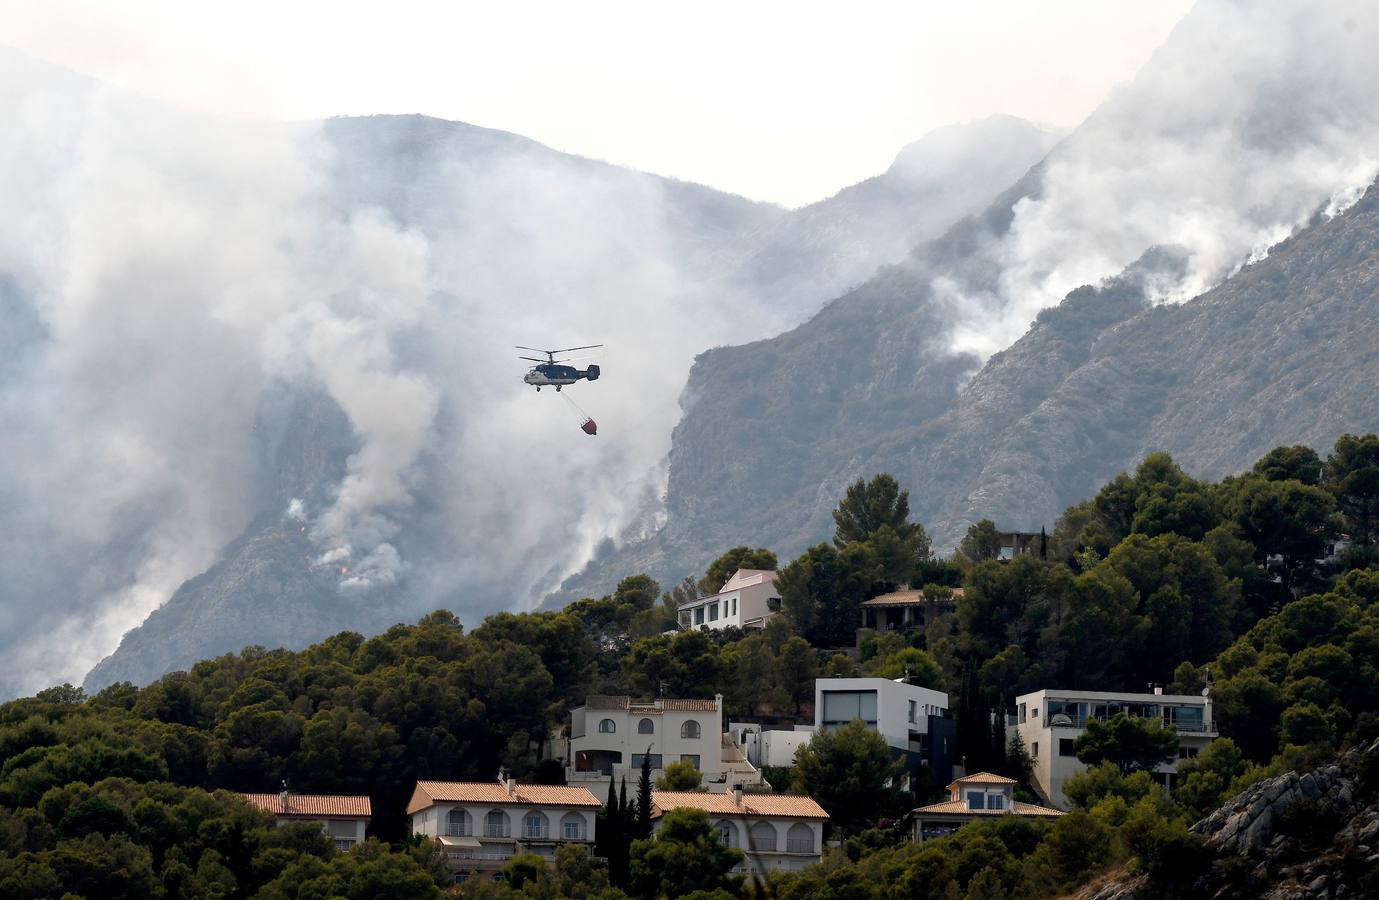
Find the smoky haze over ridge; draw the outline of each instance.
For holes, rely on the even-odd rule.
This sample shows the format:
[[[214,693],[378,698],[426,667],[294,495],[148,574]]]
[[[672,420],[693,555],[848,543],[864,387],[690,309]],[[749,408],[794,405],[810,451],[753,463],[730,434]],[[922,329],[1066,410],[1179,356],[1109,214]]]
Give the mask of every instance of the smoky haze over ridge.
[[[222,634],[198,635],[196,622],[157,644],[167,666],[278,637],[223,627],[238,590],[269,606],[247,620],[299,621],[291,608],[307,595],[334,627],[372,628],[448,605],[471,622],[487,612],[530,605],[612,535],[655,524],[670,433],[690,360],[704,348],[786,328],[883,261],[864,209],[822,219],[818,270],[773,293],[729,276],[774,239],[784,210],[562,154],[514,135],[418,117],[346,119],[289,126],[217,119],[170,109],[11,53],[0,53],[0,104],[14,128],[0,151],[0,187],[11,209],[0,231],[0,414],[6,467],[1,475],[0,694],[22,693],[81,676],[181,586],[214,591]],[[923,199],[923,213],[907,220],[895,253],[978,206],[1042,155],[1053,136],[1014,120],[1001,124],[1010,141],[969,166],[972,183],[948,192],[932,172],[891,173],[891,193]],[[522,386],[514,345],[601,342],[605,378],[570,393],[601,425],[599,438],[587,439],[561,397]]]
[[[650,541],[629,541],[561,589],[556,600],[606,591],[620,573],[646,570],[666,580],[699,570],[722,549],[744,543],[770,547],[787,559],[833,532],[829,512],[851,480],[889,470],[914,490],[911,509],[933,532],[940,550],[953,547],[966,525],[997,507],[988,491],[1017,492],[1018,476],[980,486],[929,469],[935,445],[914,430],[930,421],[939,432],[960,391],[992,356],[1026,333],[1035,317],[1080,286],[1111,280],[1155,248],[1170,248],[1176,265],[1149,269],[1141,285],[1151,303],[1178,303],[1203,293],[1318,216],[1331,217],[1354,202],[1379,170],[1379,61],[1369,49],[1379,37],[1379,10],[1371,4],[1205,0],[1195,6],[1146,65],[993,206],[831,304],[808,323],[767,341],[710,351],[696,360],[671,455],[667,526]],[[1061,509],[1046,492],[1007,525],[1050,523]],[[976,442],[965,454],[979,461],[991,448]],[[1097,463],[1121,468],[1134,460],[1117,456]],[[1078,491],[1094,491],[1099,482],[1089,473]],[[752,428],[734,428],[733,422],[750,417]]]

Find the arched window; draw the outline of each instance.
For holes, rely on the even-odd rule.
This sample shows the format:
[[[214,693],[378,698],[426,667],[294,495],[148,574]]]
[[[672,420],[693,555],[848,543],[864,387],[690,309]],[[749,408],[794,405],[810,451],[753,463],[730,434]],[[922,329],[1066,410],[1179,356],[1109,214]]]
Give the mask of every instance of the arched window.
[[[697,739],[701,737],[701,729],[699,723],[693,720],[688,720],[681,726],[681,739]]]
[[[725,847],[738,847],[737,829],[731,821],[725,820],[721,820],[716,823],[716,828],[718,832],[721,845]]]
[[[777,848],[777,834],[773,824],[765,821],[759,821],[751,826],[749,834],[750,846],[753,851],[763,851],[774,852]]]
[[[600,733],[615,733],[616,729],[616,725],[612,719],[604,719],[600,721],[598,729]]]
[[[485,837],[510,837],[508,817],[505,812],[501,810],[492,810],[487,815],[485,821]]]
[[[543,840],[550,839],[548,821],[545,815],[539,811],[530,811],[523,817],[522,838],[526,840]]]
[[[802,822],[797,822],[789,828],[787,835],[787,852],[794,853],[804,853],[811,854],[815,852],[814,835],[813,829],[808,825]]]
[[[465,810],[461,809],[451,809],[448,814],[447,819],[446,834],[449,836],[470,836],[468,816]]]
[[[583,816],[575,812],[569,812],[561,819],[561,830],[560,839],[570,841],[580,841],[585,840],[585,822]]]
[[[642,718],[638,724],[638,734],[654,734],[654,721],[650,718]]]

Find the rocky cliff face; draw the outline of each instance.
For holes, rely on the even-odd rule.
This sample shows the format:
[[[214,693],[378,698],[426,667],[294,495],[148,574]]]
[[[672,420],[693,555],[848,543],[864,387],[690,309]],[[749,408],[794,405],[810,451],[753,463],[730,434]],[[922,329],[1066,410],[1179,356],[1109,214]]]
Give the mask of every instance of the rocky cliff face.
[[[1204,839],[1214,859],[1207,874],[1191,887],[1191,896],[1226,898],[1266,898],[1270,900],[1374,897],[1379,890],[1379,749],[1378,740],[1367,747],[1351,750],[1333,763],[1300,775],[1292,771],[1256,784],[1190,828]],[[1077,900],[1143,900],[1160,896],[1141,876],[1121,879],[1079,892]]]
[[[662,532],[567,585],[564,594],[601,593],[617,574],[643,568],[665,579],[701,569],[718,551],[745,542],[770,547],[786,558],[832,533],[829,513],[850,480],[888,470],[911,491],[911,512],[931,530],[937,548],[952,547],[970,522],[987,517],[1007,528],[1037,529],[1150,451],[1168,450],[1192,473],[1213,478],[1242,469],[1273,446],[1302,442],[1325,450],[1341,433],[1379,429],[1379,408],[1369,398],[1379,378],[1379,323],[1372,314],[1379,297],[1379,190],[1374,189],[1344,214],[1315,223],[1215,289],[1187,303],[1152,305],[1151,288],[1183,265],[1177,252],[1152,251],[1118,279],[1070,293],[1060,305],[1039,315],[1028,334],[974,372],[972,358],[926,351],[925,335],[939,317],[928,305],[902,313],[896,294],[913,285],[912,269],[892,269],[848,298],[827,308],[811,325],[771,342],[706,354],[695,368],[686,416],[676,431],[669,494],[669,520]],[[893,327],[875,327],[889,316]]]

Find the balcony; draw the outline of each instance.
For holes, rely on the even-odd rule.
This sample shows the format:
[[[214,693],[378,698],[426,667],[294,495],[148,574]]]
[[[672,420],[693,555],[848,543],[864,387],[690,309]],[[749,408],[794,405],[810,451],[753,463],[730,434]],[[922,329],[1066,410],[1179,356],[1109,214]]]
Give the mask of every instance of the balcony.
[[[448,824],[445,834],[450,837],[466,837],[470,836],[470,830],[468,825],[452,824]]]
[[[794,854],[813,854],[816,852],[813,840],[809,839],[787,839],[786,844],[786,852]]]
[[[1068,728],[1085,729],[1089,721],[1096,720],[1104,723],[1110,720],[1111,716],[1072,716],[1062,713],[1046,719],[1046,727],[1053,728]],[[1179,734],[1190,735],[1214,735],[1218,732],[1213,727],[1208,727],[1204,722],[1172,722],[1160,720],[1165,727],[1174,726]],[[1157,717],[1140,717],[1144,718],[1159,718]]]
[[[536,827],[532,826],[525,826],[522,831],[522,839],[527,840],[550,840],[550,829],[545,826]]]
[[[510,838],[510,833],[508,826],[502,825],[486,824],[484,830],[484,837],[489,838]]]

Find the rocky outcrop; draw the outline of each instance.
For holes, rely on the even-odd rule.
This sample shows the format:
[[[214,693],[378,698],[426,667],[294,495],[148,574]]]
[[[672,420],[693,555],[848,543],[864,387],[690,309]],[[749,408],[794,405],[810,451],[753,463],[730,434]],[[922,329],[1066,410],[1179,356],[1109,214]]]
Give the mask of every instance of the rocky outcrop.
[[[1190,828],[1202,837],[1214,858],[1209,873],[1192,886],[1191,897],[1288,900],[1374,897],[1379,891],[1379,785],[1373,782],[1379,767],[1379,740],[1365,747],[1351,750],[1332,763],[1302,774],[1288,772],[1254,785]],[[1163,895],[1141,874],[1096,884],[1077,894],[1078,900],[1142,900]]]

